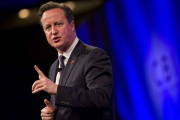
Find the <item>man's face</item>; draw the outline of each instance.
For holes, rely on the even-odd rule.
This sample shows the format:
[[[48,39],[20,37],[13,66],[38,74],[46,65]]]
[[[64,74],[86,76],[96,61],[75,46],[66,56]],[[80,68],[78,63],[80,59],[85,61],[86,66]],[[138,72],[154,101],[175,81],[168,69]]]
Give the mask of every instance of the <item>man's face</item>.
[[[48,10],[44,12],[41,19],[41,23],[43,27],[43,29],[45,33],[47,40],[50,45],[55,48],[61,53],[62,53],[68,49],[70,47],[74,40],[76,36],[75,31],[75,26],[73,21],[69,24],[68,20],[66,18],[63,10],[59,8],[55,8],[55,9]]]

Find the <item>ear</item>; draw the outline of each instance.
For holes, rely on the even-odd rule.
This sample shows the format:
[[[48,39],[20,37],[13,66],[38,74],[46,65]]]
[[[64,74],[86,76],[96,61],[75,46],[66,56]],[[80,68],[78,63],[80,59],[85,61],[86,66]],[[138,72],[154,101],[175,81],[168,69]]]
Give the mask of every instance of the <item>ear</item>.
[[[70,25],[72,29],[72,31],[75,31],[75,25],[74,21],[71,21]]]

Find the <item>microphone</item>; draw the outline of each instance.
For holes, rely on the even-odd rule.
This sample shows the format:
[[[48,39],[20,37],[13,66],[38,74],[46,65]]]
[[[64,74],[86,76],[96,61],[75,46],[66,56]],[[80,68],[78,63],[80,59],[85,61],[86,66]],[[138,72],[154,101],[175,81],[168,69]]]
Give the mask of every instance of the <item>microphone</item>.
[[[57,68],[57,72],[59,72],[63,69],[61,68],[60,68],[57,66],[56,70]]]

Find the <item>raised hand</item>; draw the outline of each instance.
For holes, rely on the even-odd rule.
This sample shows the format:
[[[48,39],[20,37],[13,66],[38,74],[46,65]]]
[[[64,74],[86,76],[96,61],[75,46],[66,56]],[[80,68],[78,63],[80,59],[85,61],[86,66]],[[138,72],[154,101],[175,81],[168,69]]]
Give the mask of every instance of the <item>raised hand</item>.
[[[42,120],[53,120],[54,114],[54,109],[50,103],[46,98],[44,101],[44,102],[46,105],[46,107],[41,110],[41,116]]]
[[[35,81],[32,86],[32,90],[33,92],[31,93],[36,93],[43,90],[50,94],[56,94],[57,92],[57,85],[54,83],[44,75],[42,71],[35,65],[34,67],[37,72],[39,75],[39,80]]]

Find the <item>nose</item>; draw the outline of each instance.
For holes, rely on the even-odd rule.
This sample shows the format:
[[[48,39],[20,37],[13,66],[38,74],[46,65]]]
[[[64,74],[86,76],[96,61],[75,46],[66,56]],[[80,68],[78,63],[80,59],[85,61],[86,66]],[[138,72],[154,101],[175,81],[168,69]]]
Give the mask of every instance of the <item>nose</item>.
[[[58,31],[56,27],[54,25],[52,28],[52,34],[55,35],[59,32]]]

